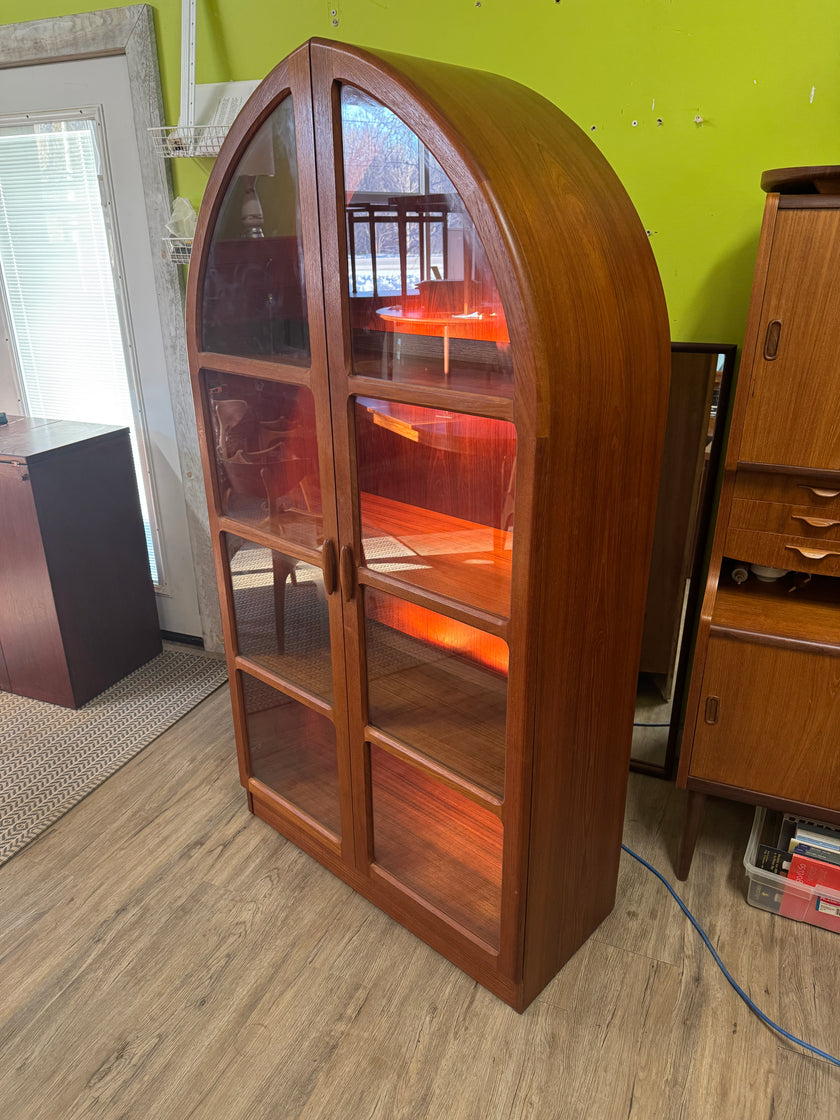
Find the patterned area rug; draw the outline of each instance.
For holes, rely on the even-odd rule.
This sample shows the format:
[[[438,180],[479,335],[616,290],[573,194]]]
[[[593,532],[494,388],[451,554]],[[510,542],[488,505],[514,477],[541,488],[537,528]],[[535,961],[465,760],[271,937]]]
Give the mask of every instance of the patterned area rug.
[[[225,661],[196,652],[166,647],[161,654],[75,711],[0,691],[0,865],[31,841],[227,679]]]

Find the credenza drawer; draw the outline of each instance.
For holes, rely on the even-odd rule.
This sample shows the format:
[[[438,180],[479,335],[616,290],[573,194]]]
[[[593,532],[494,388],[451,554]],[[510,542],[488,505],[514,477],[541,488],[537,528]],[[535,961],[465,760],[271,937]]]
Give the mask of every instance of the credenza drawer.
[[[825,516],[840,516],[840,481],[816,479],[812,477],[743,470],[737,471],[734,487],[734,498],[807,507]]]
[[[833,515],[806,505],[795,506],[779,503],[735,498],[732,504],[730,524],[733,528],[810,538],[816,541],[840,542],[840,513]]]
[[[726,554],[732,558],[748,563],[760,564],[765,566],[833,576],[840,576],[840,542],[826,541],[816,541],[811,538],[740,529],[730,527],[726,537]]]

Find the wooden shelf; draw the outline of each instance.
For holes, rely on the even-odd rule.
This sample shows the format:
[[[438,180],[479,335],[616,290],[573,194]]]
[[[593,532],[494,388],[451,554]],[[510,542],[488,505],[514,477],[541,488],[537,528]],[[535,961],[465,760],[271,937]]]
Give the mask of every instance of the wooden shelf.
[[[507,705],[507,678],[445,650],[433,650],[423,642],[368,619],[368,684],[369,722],[454,773],[480,786],[493,796],[502,798],[504,790],[505,728]]]
[[[347,379],[348,392],[354,396],[419,405],[433,409],[447,410],[514,422],[514,404],[512,396],[507,396],[465,391],[455,386],[444,387],[440,385],[377,379],[355,373]]]
[[[352,372],[359,377],[380,381],[385,384],[436,390],[441,394],[453,392],[512,400],[514,393],[513,369],[505,369],[487,362],[477,363],[468,360],[470,343],[460,340],[450,343],[452,356],[448,374],[444,374],[442,360],[442,339],[435,339],[430,342],[440,351],[428,357],[403,358],[388,369],[386,361],[380,354],[357,351]],[[489,344],[479,343],[472,346],[486,348]]]
[[[806,586],[799,587],[791,574],[772,583],[762,583],[753,577],[740,586],[732,582],[726,569],[720,582],[711,625],[715,630],[726,630],[773,637],[783,641],[795,641],[840,650],[840,630],[838,626],[838,609],[840,605],[840,581],[829,577],[813,577]]]
[[[341,835],[336,738],[333,725],[327,717],[308,708],[251,677],[243,674],[243,683],[246,691],[247,729],[252,776],[335,834]]]
[[[385,573],[409,585],[443,595],[482,610],[504,617],[509,616],[512,544],[512,533],[363,492],[360,496],[364,562],[371,571]]]
[[[371,746],[371,784],[373,805],[374,863],[496,950],[499,945],[503,829],[500,820],[490,812],[375,746]]]

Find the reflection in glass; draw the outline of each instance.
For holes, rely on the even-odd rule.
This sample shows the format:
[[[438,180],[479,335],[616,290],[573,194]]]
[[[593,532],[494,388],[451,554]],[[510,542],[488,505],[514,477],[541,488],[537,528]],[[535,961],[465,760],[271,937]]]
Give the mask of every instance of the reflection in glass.
[[[231,534],[223,534],[230,566],[237,648],[239,653],[296,685],[329,701],[333,699],[328,608],[321,569]]]
[[[352,86],[343,86],[341,98],[348,269],[353,370],[356,374],[509,395],[513,386],[507,326],[501,301],[486,254],[459,195],[431,152],[401,120],[381,104]]]
[[[204,371],[205,393],[213,435],[221,515],[312,547],[319,547],[324,539],[318,464],[314,398],[308,389],[254,378]]]
[[[486,809],[372,744],[370,748],[375,863],[492,947],[499,948],[503,828],[499,819]]]
[[[202,347],[205,351],[296,363],[308,363],[310,353],[302,247],[293,104],[288,95],[264,123],[245,149],[224,197],[215,226],[207,260],[202,297]]]
[[[355,404],[357,470],[364,563],[372,569],[393,574],[406,581],[500,615],[509,614],[517,430],[510,422],[397,403],[358,398]]]
[[[305,706],[247,674],[241,673],[251,770],[254,777],[336,834],[340,834],[340,820],[337,749],[334,726],[328,717]]]
[[[500,798],[503,793],[508,654],[508,646],[502,639],[393,596],[366,587],[364,600],[366,622],[369,722]]]

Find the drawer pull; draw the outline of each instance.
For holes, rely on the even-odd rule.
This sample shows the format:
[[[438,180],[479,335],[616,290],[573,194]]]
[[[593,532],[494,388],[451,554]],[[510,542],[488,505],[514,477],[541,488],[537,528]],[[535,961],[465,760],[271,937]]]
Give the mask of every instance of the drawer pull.
[[[828,528],[840,525],[840,520],[835,520],[824,518],[814,517],[802,515],[791,515],[793,520],[798,520],[814,528]]]
[[[706,699],[704,720],[707,724],[712,725],[717,723],[719,712],[719,698],[716,696],[710,696]]]
[[[781,320],[775,319],[768,324],[765,338],[764,349],[764,357],[766,361],[775,360],[777,356],[781,327],[782,325]]]
[[[835,498],[840,496],[840,490],[832,490],[810,486],[803,484],[798,484],[800,488],[806,489],[812,492],[816,496],[822,498]]]
[[[824,551],[788,544],[784,548],[796,551],[801,554],[804,558],[812,560],[821,560],[830,556],[840,556],[840,552],[836,551]]]

